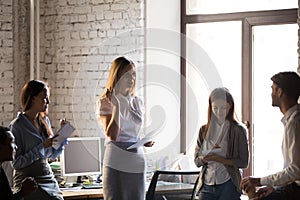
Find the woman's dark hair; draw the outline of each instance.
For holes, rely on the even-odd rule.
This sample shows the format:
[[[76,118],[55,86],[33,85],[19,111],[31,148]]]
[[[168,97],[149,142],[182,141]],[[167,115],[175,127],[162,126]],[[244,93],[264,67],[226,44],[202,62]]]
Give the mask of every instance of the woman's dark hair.
[[[48,86],[44,82],[37,80],[31,80],[25,84],[21,92],[21,103],[23,112],[27,111],[28,110],[32,107],[34,97],[39,95],[44,89],[48,88]],[[42,126],[42,130],[46,130],[46,133],[48,137],[52,136],[53,134],[52,130],[51,129],[45,119],[45,113],[41,112],[38,115],[38,121],[41,126]]]
[[[212,102],[218,99],[222,99],[226,101],[229,105],[230,103],[230,108],[226,117],[226,121],[227,120],[231,122],[237,122],[235,114],[235,107],[234,100],[228,89],[224,87],[218,87],[220,88],[215,88],[211,93],[209,97],[208,115],[207,120],[208,120],[204,130],[204,137],[206,136],[208,129],[211,123],[211,121],[215,121],[216,120],[216,116],[213,114],[212,109]]]
[[[28,82],[24,85],[24,86],[21,92],[21,103],[23,112],[27,111],[28,110],[32,107],[32,102],[34,97],[39,95],[40,91],[41,93],[43,89],[47,87],[45,83],[41,81],[36,80],[32,80]]]

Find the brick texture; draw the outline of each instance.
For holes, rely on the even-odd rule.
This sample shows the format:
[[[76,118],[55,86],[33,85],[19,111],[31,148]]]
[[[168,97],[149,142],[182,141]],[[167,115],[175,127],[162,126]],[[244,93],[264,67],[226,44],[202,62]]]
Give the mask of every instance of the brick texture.
[[[112,60],[119,55],[126,55],[132,58],[138,65],[142,65],[144,61],[143,51],[144,31],[144,18],[143,14],[144,2],[139,0],[93,0],[89,1],[81,0],[45,0],[40,2],[40,79],[46,81],[51,89],[49,114],[54,130],[59,129],[59,119],[65,117],[76,126],[76,135],[83,136],[101,136],[102,129],[96,119],[96,102],[104,87],[108,73],[108,69]],[[20,109],[20,92],[25,82],[29,80],[29,60],[30,6],[27,0],[1,0],[0,5],[0,58],[0,73],[1,77],[0,88],[0,125],[8,125]],[[143,79],[143,72],[139,78],[141,83]]]
[[[78,135],[87,136],[99,135],[100,128],[95,117],[95,103],[105,84],[110,63],[117,55],[128,55],[140,65],[144,63],[143,50],[144,32],[135,30],[139,29],[143,30],[144,24],[144,1],[138,0],[93,0],[89,1],[79,0],[45,0],[40,2],[40,57],[41,79],[47,81],[51,87],[51,95],[50,116],[54,129],[58,128],[60,118],[65,117],[70,120],[76,125]],[[29,78],[29,0],[1,0],[0,5],[0,73],[1,77],[0,86],[0,125],[7,125],[16,115],[17,111],[21,111],[19,99],[21,88]],[[143,76],[139,76],[139,81],[143,81]]]
[[[119,55],[126,55],[133,56],[138,63],[143,63],[143,52],[139,51],[141,47],[139,38],[144,38],[143,34],[132,34],[137,29],[143,28],[140,22],[145,18],[141,16],[143,8],[143,3],[135,0],[120,0],[114,3],[116,1],[87,1],[75,0],[59,1],[55,0],[53,1],[44,1],[41,5],[41,53],[41,79],[46,80],[51,87],[51,94],[50,117],[55,130],[59,125],[59,119],[65,117],[75,125],[77,130],[75,134],[82,136],[100,136],[102,129],[98,122],[96,116],[96,102],[104,87],[108,73],[108,69],[112,60]]]
[[[7,126],[10,122],[13,117],[14,105],[13,106],[14,98],[14,93],[13,88],[14,84],[13,79],[13,46],[12,13],[12,0],[7,0],[5,1],[1,1],[0,6],[0,65],[0,75],[1,79],[0,84],[0,125]]]

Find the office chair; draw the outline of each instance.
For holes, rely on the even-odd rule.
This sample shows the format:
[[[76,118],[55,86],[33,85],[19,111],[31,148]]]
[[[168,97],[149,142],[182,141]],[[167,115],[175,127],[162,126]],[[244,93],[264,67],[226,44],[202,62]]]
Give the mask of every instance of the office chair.
[[[146,195],[146,200],[173,200],[178,199],[183,200],[187,199],[188,200],[195,200],[196,196],[196,190],[198,182],[199,176],[199,171],[192,171],[174,170],[175,171],[169,170],[156,170],[153,175]],[[155,194],[156,187],[159,175],[162,175],[160,174],[173,175],[197,175],[197,178],[195,182],[191,193],[189,194],[184,193],[184,194],[173,194],[168,195],[162,194],[161,195]]]

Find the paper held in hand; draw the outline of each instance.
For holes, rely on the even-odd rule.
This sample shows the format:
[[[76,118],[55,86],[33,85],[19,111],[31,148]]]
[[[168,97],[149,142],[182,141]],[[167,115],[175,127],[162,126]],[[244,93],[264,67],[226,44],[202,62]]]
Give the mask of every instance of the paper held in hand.
[[[56,149],[58,149],[65,140],[66,139],[73,133],[75,129],[70,123],[70,122],[67,121],[66,124],[63,125],[57,132],[54,137],[56,137],[53,146]]]
[[[213,153],[218,155],[222,155],[222,149],[220,148],[217,148],[209,150],[205,150],[201,153],[206,156],[207,155],[213,154]]]
[[[159,133],[163,126],[160,126],[160,127],[153,130],[147,133],[146,136],[140,139],[134,144],[128,147],[127,150],[133,149],[136,148],[143,146],[148,142],[153,141],[153,140],[156,134],[157,135]]]
[[[139,141],[132,145],[127,148],[128,150],[136,148],[143,146],[148,142],[152,141],[154,139],[151,137],[145,137],[139,140]]]

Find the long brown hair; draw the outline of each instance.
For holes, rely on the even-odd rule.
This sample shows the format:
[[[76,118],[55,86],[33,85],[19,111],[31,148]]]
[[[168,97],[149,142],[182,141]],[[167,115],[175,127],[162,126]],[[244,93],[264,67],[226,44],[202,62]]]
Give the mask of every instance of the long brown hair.
[[[31,80],[25,84],[21,92],[21,99],[22,111],[24,112],[30,110],[33,105],[33,99],[34,97],[39,95],[43,90],[44,88],[49,89],[49,87],[44,82],[37,80]],[[38,114],[38,123],[42,126],[42,130],[46,130],[46,136],[50,137],[51,136],[53,135],[52,129],[51,129],[46,121],[46,113],[42,112],[41,112],[39,113]]]
[[[235,113],[235,107],[234,100],[228,89],[224,87],[218,87],[220,88],[215,88],[211,93],[209,97],[209,101],[208,112],[207,120],[208,120],[204,130],[204,137],[206,136],[209,126],[210,128],[211,122],[216,120],[216,116],[213,114],[212,109],[212,102],[213,102],[218,99],[222,99],[226,101],[230,106],[230,108],[226,116],[226,120],[227,120],[230,122],[237,123],[237,119]]]
[[[130,65],[134,68],[135,68],[135,64],[129,59],[125,57],[122,56],[117,58],[112,62],[106,86],[101,96],[101,98],[102,98],[106,97],[107,93],[112,92],[112,91],[115,87],[117,84],[117,83],[121,78],[127,71],[125,71],[129,68],[126,68]],[[135,93],[135,87],[136,83],[134,80],[134,84],[130,93],[132,95],[136,94]]]

